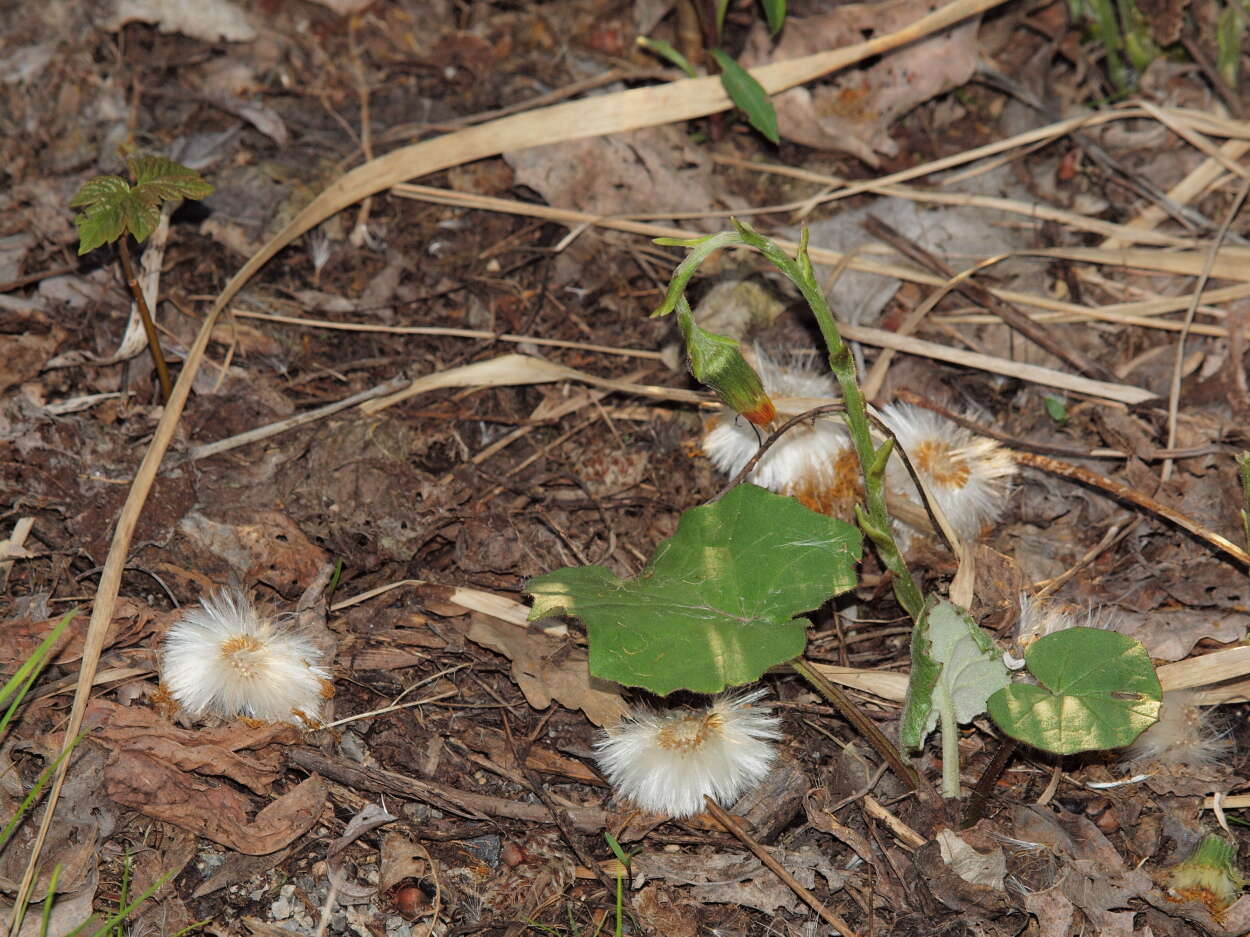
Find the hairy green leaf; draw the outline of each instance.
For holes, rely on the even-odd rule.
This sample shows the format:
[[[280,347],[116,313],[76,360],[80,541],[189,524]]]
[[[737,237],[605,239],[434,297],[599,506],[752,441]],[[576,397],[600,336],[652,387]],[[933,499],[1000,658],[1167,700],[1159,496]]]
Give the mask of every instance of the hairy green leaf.
[[[534,598],[532,619],[562,612],[582,619],[589,632],[591,675],[663,694],[682,688],[709,694],[758,679],[769,667],[800,655],[805,648],[807,620],[795,616],[819,607],[829,598],[853,588],[862,548],[860,531],[848,524],[811,511],[792,499],[742,484],[714,503],[684,512],[674,537],[660,544],[647,568],[634,579],[622,580],[605,567],[566,568],[532,579],[525,588]]]
[[[735,104],[745,115],[753,127],[774,144],[779,143],[776,112],[769,97],[761,85],[731,57],[719,49],[712,49],[711,53],[720,67],[722,84]]]
[[[987,698],[1008,684],[1008,672],[991,639],[966,612],[948,601],[943,600],[932,606],[913,631],[912,648],[912,672],[900,728],[900,738],[904,749],[919,749],[938,723],[940,703],[948,699],[957,723],[965,724],[985,711]]]
[[[1015,683],[995,693],[988,701],[990,716],[1007,735],[1044,750],[1059,754],[1118,748],[1127,745],[1158,719],[1162,690],[1147,651],[1138,641],[1117,632],[1080,627],[1075,627],[1044,636],[1029,647],[1025,656],[1026,667],[1042,686]]]

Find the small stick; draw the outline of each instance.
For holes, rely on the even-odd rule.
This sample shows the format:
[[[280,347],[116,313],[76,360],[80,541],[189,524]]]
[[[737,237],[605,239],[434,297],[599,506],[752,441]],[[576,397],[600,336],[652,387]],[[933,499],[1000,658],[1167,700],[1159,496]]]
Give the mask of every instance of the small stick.
[[[124,234],[117,242],[126,281],[133,297],[143,325],[154,367],[158,377],[163,403],[168,403],[172,390],[172,382],[143,290],[137,278],[127,243],[127,238]]]
[[[871,817],[884,823],[899,840],[913,848],[918,848],[924,845],[927,840],[920,834],[897,817],[870,795],[865,795],[862,801],[865,812]]]
[[[726,830],[738,839],[768,868],[775,874],[825,921],[844,937],[857,937],[856,933],[846,921],[829,909],[807,889],[803,886],[770,854],[737,824],[733,817],[711,799],[705,795],[705,810],[722,825]]]
[[[1018,746],[1018,741],[1010,738],[999,739],[998,747],[993,757],[977,782],[969,799],[961,826],[965,829],[975,826],[982,816],[990,795]]]
[[[804,659],[800,658],[791,662],[791,666],[836,707],[849,722],[855,727],[890,766],[896,775],[915,792],[921,789],[921,780],[916,770],[906,763],[896,747],[888,740],[878,727],[861,712],[844,692],[812,667]]]
[[[1062,343],[1044,326],[1031,318],[1015,306],[994,296],[988,289],[971,279],[959,279],[954,271],[939,259],[874,216],[869,215],[863,224],[869,233],[892,246],[909,259],[938,274],[954,281],[954,288],[976,303],[999,317],[1012,328],[1092,379],[1111,382],[1115,377],[1102,366],[1090,359],[1071,345]]]

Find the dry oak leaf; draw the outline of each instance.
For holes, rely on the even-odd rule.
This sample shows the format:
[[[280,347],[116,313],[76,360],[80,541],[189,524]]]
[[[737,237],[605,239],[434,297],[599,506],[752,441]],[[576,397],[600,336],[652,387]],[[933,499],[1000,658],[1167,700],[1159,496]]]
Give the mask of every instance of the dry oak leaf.
[[[571,645],[568,640],[549,637],[538,632],[474,612],[468,636],[469,640],[498,652],[512,661],[512,675],[531,706],[539,710],[547,708],[553,699],[569,709],[581,709],[592,722],[599,726],[613,725],[620,720],[627,708],[622,698],[612,685],[590,678],[586,650]]]
[[[110,798],[143,814],[204,837],[229,848],[250,855],[264,855],[283,848],[312,828],[324,811],[328,790],[325,781],[317,775],[311,776],[251,816],[254,805],[250,798],[225,782],[182,771],[149,755],[133,751],[123,751],[104,770],[105,791]]]
[[[227,778],[260,795],[268,794],[273,784],[282,774],[283,747],[298,741],[300,732],[292,726],[283,724],[254,724],[238,721],[214,728],[191,730],[179,728],[145,708],[124,706],[100,700],[92,702],[88,707],[87,724],[97,726],[92,738],[120,755],[141,754],[153,757],[180,771]]]

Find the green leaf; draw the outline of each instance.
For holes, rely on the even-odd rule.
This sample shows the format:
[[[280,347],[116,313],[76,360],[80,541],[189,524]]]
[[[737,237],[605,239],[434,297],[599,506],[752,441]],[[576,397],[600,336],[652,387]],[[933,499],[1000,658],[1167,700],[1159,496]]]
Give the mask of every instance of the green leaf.
[[[85,207],[75,218],[75,225],[79,233],[80,243],[78,254],[82,255],[102,245],[116,240],[126,232],[124,206],[130,192],[129,184],[120,176],[104,175],[87,181],[70,201],[70,207]]]
[[[1041,749],[1059,754],[1124,747],[1158,719],[1162,691],[1148,654],[1139,641],[1115,632],[1077,626],[1043,637],[1030,646],[1025,655],[1026,667],[1042,686],[1015,683],[994,694],[989,701],[989,713],[1005,734]]]
[[[800,655],[805,648],[807,620],[794,617],[855,586],[855,566],[862,554],[861,534],[851,525],[808,510],[795,500],[742,484],[713,504],[686,510],[673,537],[659,545],[648,567],[634,579],[621,580],[605,567],[565,568],[529,581],[525,590],[534,597],[532,619],[563,612],[581,619],[589,631],[591,675],[665,695],[682,688],[708,694],[758,679],[770,667]]]
[[[134,190],[144,204],[157,205],[163,201],[183,199],[203,199],[213,192],[213,187],[203,179],[198,172],[164,157],[150,155],[131,157],[127,162],[135,182]]]
[[[1245,32],[1245,24],[1241,12],[1233,6],[1240,0],[1233,0],[1219,16],[1216,29],[1217,47],[1216,67],[1220,75],[1230,87],[1236,88],[1238,84],[1241,59],[1242,38]]]
[[[102,175],[89,180],[83,184],[69,203],[70,207],[77,207],[90,206],[97,203],[113,201],[129,192],[130,187],[126,180],[119,176],[113,175]]]
[[[786,0],[761,0],[771,34],[775,36],[781,29],[784,24],[786,16]]]
[[[697,73],[683,54],[666,41],[642,36],[638,36],[635,43],[642,48],[663,59],[680,69],[691,78],[697,78]]]
[[[724,23],[730,0],[717,0],[715,20],[716,34],[718,41],[723,35]]]
[[[943,600],[931,606],[914,630],[912,644],[912,672],[900,728],[900,738],[904,748],[911,750],[920,748],[938,723],[940,707],[934,703],[940,699],[950,700],[956,723],[966,724],[985,711],[987,698],[1008,685],[1008,672],[991,639],[966,612],[948,601]]]
[[[137,190],[132,190],[121,204],[122,214],[126,228],[136,241],[143,243],[160,222],[160,212],[159,203],[144,201]]]
[[[1066,423],[1068,418],[1065,401],[1060,397],[1050,395],[1046,395],[1043,399],[1045,409],[1050,418],[1057,424],[1062,424]]]
[[[776,114],[772,102],[758,81],[722,50],[712,48],[711,53],[721,69],[721,79],[726,91],[754,128],[774,144],[779,143]]]

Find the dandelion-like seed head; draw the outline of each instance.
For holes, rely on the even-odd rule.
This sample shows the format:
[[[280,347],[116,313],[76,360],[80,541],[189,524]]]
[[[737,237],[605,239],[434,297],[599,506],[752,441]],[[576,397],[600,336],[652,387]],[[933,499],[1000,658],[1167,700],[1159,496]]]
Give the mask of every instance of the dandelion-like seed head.
[[[658,711],[638,709],[597,741],[598,762],[619,795],[649,811],[681,819],[703,811],[705,794],[727,807],[766,777],[776,756],[772,742],[781,738],[780,721],[767,705],[758,705],[766,693],[765,689],[717,698],[707,709]]]
[[[813,510],[833,516],[848,517],[862,490],[858,462],[845,427],[838,422],[819,418],[790,428],[759,460],[746,480],[776,493],[792,496]],[[786,399],[801,405],[797,413],[809,409],[821,400],[833,401],[839,398],[835,382],[827,370],[817,370],[794,361],[784,364],[771,358],[757,347],[754,353],[756,367],[765,390],[784,412]],[[762,433],[727,409],[708,423],[702,448],[716,468],[731,478],[736,475],[758,451],[763,439]]]
[[[197,718],[210,714],[229,720],[240,716],[271,722],[318,723],[330,676],[320,665],[322,654],[306,636],[262,617],[248,597],[239,590],[222,590],[202,600],[200,606],[187,611],[167,632],[161,652],[162,688],[182,710]]]
[[[1010,453],[993,440],[978,436],[931,411],[907,405],[891,404],[881,409],[881,418],[894,434],[899,447],[908,455],[915,470],[961,539],[975,539],[985,525],[997,520],[1002,511],[1015,465]],[[887,482],[894,489],[920,504],[920,496],[902,460],[893,459],[887,469]]]
[[[1141,734],[1127,749],[1127,760],[1135,764],[1207,766],[1219,763],[1231,753],[1232,743],[1229,733],[1218,726],[1214,709],[1200,705],[1200,696],[1192,690],[1178,690],[1164,693],[1158,720]]]

